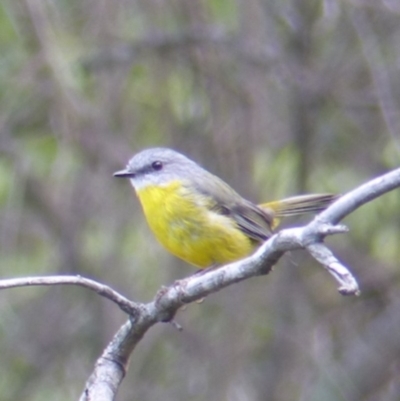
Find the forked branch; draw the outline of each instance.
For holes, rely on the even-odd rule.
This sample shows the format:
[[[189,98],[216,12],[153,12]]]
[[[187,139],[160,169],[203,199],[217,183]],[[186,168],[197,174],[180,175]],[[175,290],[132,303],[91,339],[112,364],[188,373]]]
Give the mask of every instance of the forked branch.
[[[347,232],[347,228],[341,225],[337,225],[339,221],[362,205],[400,186],[400,169],[396,169],[367,183],[344,195],[307,225],[303,227],[282,230],[267,241],[250,257],[206,273],[202,275],[197,275],[175,282],[172,286],[162,289],[151,303],[144,305],[141,313],[129,321],[120,329],[97,362],[94,370],[86,385],[80,401],[114,400],[119,386],[124,376],[127,367],[128,359],[136,345],[147,330],[156,322],[172,320],[177,310],[184,304],[195,301],[232,284],[260,274],[266,274],[285,252],[296,249],[305,249],[340,283],[339,292],[345,295],[359,294],[358,284],[351,272],[342,264],[338,260],[323,242],[324,238],[329,235]]]
[[[347,226],[337,225],[339,221],[362,205],[400,186],[400,169],[397,169],[364,184],[341,197],[304,227],[287,229],[280,231],[263,244],[254,254],[247,258],[213,270],[177,281],[169,287],[162,288],[156,295],[153,301],[147,304],[133,302],[107,286],[88,279],[76,276],[31,277],[5,280],[0,280],[0,289],[36,285],[79,285],[94,291],[112,301],[129,314],[130,318],[117,332],[98,360],[81,396],[80,401],[110,401],[115,399],[119,387],[125,375],[129,363],[129,359],[135,347],[149,328],[158,322],[173,322],[174,316],[180,307],[197,300],[230,285],[261,274],[267,274],[285,252],[297,249],[305,249],[339,282],[339,293],[346,295],[355,295],[359,293],[357,281],[351,273],[333,254],[323,242],[325,236],[348,232]]]

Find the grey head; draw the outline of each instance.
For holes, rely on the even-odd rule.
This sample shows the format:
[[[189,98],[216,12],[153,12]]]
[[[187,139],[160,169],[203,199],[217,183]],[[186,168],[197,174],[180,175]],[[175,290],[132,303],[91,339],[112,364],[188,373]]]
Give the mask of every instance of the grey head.
[[[114,173],[114,177],[124,177],[129,178],[132,184],[136,190],[143,188],[149,185],[165,185],[176,179],[184,179],[196,174],[199,170],[203,170],[198,164],[178,152],[168,148],[150,148],[142,151],[133,156],[129,161],[125,169]]]

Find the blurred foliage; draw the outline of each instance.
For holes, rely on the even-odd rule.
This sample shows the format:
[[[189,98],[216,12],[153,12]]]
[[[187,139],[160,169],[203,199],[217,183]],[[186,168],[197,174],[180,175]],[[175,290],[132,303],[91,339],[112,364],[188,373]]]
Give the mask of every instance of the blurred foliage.
[[[112,178],[134,152],[149,146],[169,146],[184,152],[217,174],[250,199],[265,201],[301,192],[328,191],[342,193],[398,165],[400,146],[400,7],[395,0],[322,1],[218,0],[80,0],[4,0],[0,5],[0,268],[3,277],[51,274],[82,274],[109,284],[135,301],[149,301],[160,287],[194,271],[158,246],[146,224],[129,184]],[[236,285],[185,309],[176,317],[184,327],[182,334],[167,325],[153,328],[138,346],[118,399],[181,400],[398,400],[400,359],[399,194],[398,190],[366,205],[345,220],[351,230],[348,235],[332,238],[328,242],[358,276],[363,291],[359,299],[340,298],[330,277],[301,251],[284,258],[273,274]],[[97,356],[126,317],[114,306],[82,288],[18,288],[1,292],[0,311],[0,400],[76,400]]]

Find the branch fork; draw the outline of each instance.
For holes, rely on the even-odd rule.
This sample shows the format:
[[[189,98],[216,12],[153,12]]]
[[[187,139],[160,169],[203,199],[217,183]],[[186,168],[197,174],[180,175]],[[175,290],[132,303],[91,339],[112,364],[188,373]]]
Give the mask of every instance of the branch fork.
[[[98,360],[81,396],[80,401],[109,401],[114,400],[118,389],[125,375],[130,357],[135,347],[149,328],[159,322],[170,321],[178,329],[182,328],[172,320],[175,314],[183,305],[200,299],[223,288],[251,277],[268,274],[285,252],[297,249],[304,249],[330,273],[339,284],[339,292],[343,295],[358,295],[360,291],[356,280],[348,268],[343,265],[323,242],[326,236],[348,232],[348,228],[337,223],[343,218],[364,204],[400,186],[400,168],[374,179],[342,196],[306,226],[298,228],[291,228],[280,231],[269,239],[252,255],[242,260],[223,266],[200,275],[196,275],[177,281],[169,287],[162,287],[152,302],[145,304],[131,301],[108,286],[80,276],[30,277],[0,280],[0,289],[37,285],[78,285],[93,291],[117,304],[130,318],[117,332]]]

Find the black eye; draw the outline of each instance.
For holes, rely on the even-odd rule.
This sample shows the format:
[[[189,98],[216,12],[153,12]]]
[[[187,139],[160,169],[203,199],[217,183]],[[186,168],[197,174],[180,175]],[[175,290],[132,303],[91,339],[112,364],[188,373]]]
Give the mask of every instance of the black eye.
[[[157,171],[162,169],[163,165],[161,161],[154,161],[151,166],[152,166],[153,169]]]

